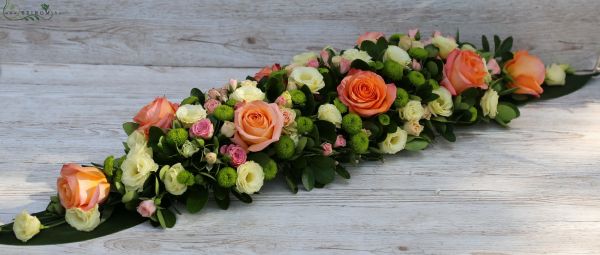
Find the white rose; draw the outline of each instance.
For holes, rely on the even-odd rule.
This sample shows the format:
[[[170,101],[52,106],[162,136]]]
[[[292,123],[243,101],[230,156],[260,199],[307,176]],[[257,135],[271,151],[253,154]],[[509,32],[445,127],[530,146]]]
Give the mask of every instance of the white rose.
[[[372,58],[371,57],[366,51],[362,51],[355,49],[348,49],[343,52],[342,57],[350,61],[351,62],[357,59],[363,60],[364,62],[368,63],[372,62]]]
[[[186,140],[182,146],[181,152],[180,152],[183,157],[188,158],[190,157],[195,153],[199,151],[199,148],[193,143],[187,140]]]
[[[298,66],[305,66],[312,60],[316,60],[318,56],[317,53],[313,52],[306,52],[294,56],[292,62],[292,64],[294,64]]]
[[[383,141],[379,143],[379,148],[381,152],[389,154],[394,154],[404,149],[407,139],[407,132],[401,128],[397,128],[396,132],[392,133],[388,133],[386,139]]]
[[[444,37],[440,35],[437,35],[432,38],[431,43],[436,46],[439,50],[439,55],[443,58],[445,59],[451,51],[452,51],[458,47],[458,45],[455,40],[450,38]]]
[[[317,116],[318,119],[326,121],[333,123],[336,127],[340,127],[342,122],[342,116],[340,112],[335,105],[331,104],[324,104],[320,106],[319,105]]]
[[[318,93],[316,92],[325,86],[324,80],[323,82],[323,77],[316,68],[310,67],[297,67],[292,70],[290,77],[294,82],[297,86],[300,85],[306,85],[310,89],[312,93]]]
[[[566,70],[562,65],[554,64],[553,64],[546,68],[546,70],[545,81],[546,85],[565,85],[566,78],[566,74],[565,70]]]
[[[186,171],[181,164],[182,163],[178,163],[170,167],[166,165],[161,168],[159,175],[161,179],[165,185],[165,189],[170,193],[174,195],[180,195],[184,193],[187,189],[187,185],[182,183],[178,182],[177,177],[181,172]]]
[[[252,86],[242,86],[238,88],[230,95],[230,97],[238,102],[250,102],[258,100],[264,100],[265,96],[265,93],[260,90],[259,88]]]
[[[484,116],[488,116],[493,119],[496,117],[497,113],[497,108],[499,96],[497,92],[496,91],[492,89],[488,89],[485,93],[483,97],[481,99],[480,104]]]
[[[439,88],[431,91],[439,96],[436,100],[428,102],[428,108],[431,113],[436,116],[442,116],[449,117],[452,113],[453,102],[451,93],[444,87]]]
[[[147,146],[147,142],[146,137],[141,131],[135,130],[135,131],[131,133],[128,137],[126,141],[126,143],[130,150],[135,150],[139,148],[145,150],[146,153],[151,154],[152,154],[152,149]]]
[[[236,130],[235,129],[235,125],[234,123],[229,121],[225,121],[222,126],[220,130],[220,133],[225,136],[228,137],[232,137],[234,134]]]
[[[237,167],[237,173],[236,188],[238,192],[249,194],[252,194],[259,191],[263,185],[264,179],[264,175],[262,167],[254,161],[247,161]]]
[[[241,82],[240,81],[240,86],[243,87],[247,86],[256,87],[258,82],[256,81],[249,80],[245,80]]]
[[[421,119],[424,116],[425,110],[421,104],[421,102],[416,100],[410,100],[404,107],[399,110],[399,114],[401,119],[408,121],[417,121]]]
[[[205,109],[200,105],[193,105],[188,104],[180,106],[176,112],[176,116],[178,120],[182,122],[182,123],[185,127],[189,127],[191,126],[196,122],[207,117],[207,113]]]
[[[405,66],[409,65],[411,63],[411,59],[409,55],[406,51],[401,48],[397,46],[389,45],[383,56],[383,60],[385,61],[389,59],[402,65]]]
[[[25,210],[24,210],[16,216],[13,225],[13,231],[17,239],[21,240],[22,242],[26,242],[39,233],[42,227],[41,223],[37,217],[31,215]]]
[[[65,215],[65,219],[68,224],[73,227],[79,231],[89,232],[95,229],[100,223],[100,213],[98,209],[98,205],[96,205],[91,209],[86,211],[79,208],[75,208],[67,209]]]
[[[403,128],[408,134],[415,136],[419,136],[422,131],[423,131],[424,127],[424,126],[419,123],[419,121],[407,121],[409,122],[405,122]]]
[[[146,180],[152,172],[156,172],[159,166],[154,161],[151,155],[147,153],[147,151],[138,147],[136,149],[130,150],[125,159],[121,165],[121,168],[123,172],[121,182],[125,185],[128,190],[141,190]]]

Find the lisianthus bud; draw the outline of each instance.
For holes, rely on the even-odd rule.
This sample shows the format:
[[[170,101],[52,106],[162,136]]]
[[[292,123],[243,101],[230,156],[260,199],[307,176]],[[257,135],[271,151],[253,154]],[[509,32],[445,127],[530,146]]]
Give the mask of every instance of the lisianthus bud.
[[[440,35],[436,35],[432,38],[431,43],[434,45],[439,49],[439,56],[445,59],[449,54],[452,51],[458,47],[458,45],[454,39],[446,37],[444,37]]]
[[[422,73],[421,73],[417,71],[410,71],[407,76],[411,84],[412,84],[417,87],[424,84],[425,83],[425,79]]]
[[[359,59],[363,61],[367,64],[372,62],[372,58],[368,53],[368,52],[352,48],[353,49],[348,49],[343,52],[342,57],[343,58],[347,60],[351,63],[355,60]]]
[[[153,216],[156,210],[156,206],[153,199],[149,199],[141,202],[140,203],[137,208],[137,212],[143,217],[144,217],[148,218]]]
[[[383,56],[384,63],[387,60],[391,60],[403,66],[407,66],[411,61],[411,59],[409,55],[406,51],[399,47],[398,46],[390,45],[386,50]]]
[[[492,89],[488,89],[485,93],[481,99],[480,103],[481,109],[482,107],[483,116],[488,116],[492,119],[496,118],[497,112],[497,108],[499,97],[498,93],[494,90]]]
[[[412,47],[414,48],[409,49],[408,53],[411,57],[419,60],[423,60],[427,58],[428,57],[428,53],[425,49],[421,48],[416,48]]]
[[[237,174],[236,170],[230,167],[225,167],[220,169],[217,175],[217,179],[219,186],[223,187],[224,188],[229,188],[235,185],[236,183],[237,178]]]
[[[355,134],[359,133],[362,129],[362,119],[357,114],[353,113],[347,113],[342,119],[342,127],[347,133],[352,135]]]
[[[545,83],[550,86],[555,85],[565,85],[566,77],[566,69],[570,67],[568,65],[564,66],[556,64],[552,64],[546,68]]]
[[[368,136],[365,132],[360,132],[355,134],[351,136],[350,144],[354,152],[360,154],[366,153],[368,150],[369,143]]]
[[[234,116],[234,110],[231,106],[225,105],[218,105],[220,106],[216,107],[214,112],[213,113],[214,117],[222,121],[229,121],[233,120]]]
[[[345,147],[346,145],[346,140],[343,135],[337,135],[336,140],[334,146],[336,148],[341,147]]]
[[[277,156],[282,159],[288,159],[292,157],[294,155],[295,151],[295,143],[289,136],[285,135],[280,137],[279,141],[275,143],[275,147]]]
[[[342,121],[342,117],[340,111],[332,104],[323,104],[319,106],[317,115],[318,119],[326,121],[333,123],[336,127],[340,127]]]
[[[332,154],[333,150],[332,145],[331,143],[323,143],[321,146],[323,150],[323,154],[324,156],[328,156]]]
[[[403,73],[404,65],[398,63],[392,60],[385,60],[384,63],[383,74],[387,77],[395,81],[398,81],[402,79],[403,75]]]
[[[167,134],[166,139],[167,143],[168,143],[175,146],[181,145],[186,141],[187,141],[188,136],[188,132],[183,128],[174,128],[176,129],[171,129]]]
[[[210,119],[206,118],[199,121],[195,123],[190,127],[189,131],[190,137],[197,138],[209,139],[212,138],[214,132],[214,128],[213,124],[210,120]]]
[[[378,121],[381,125],[385,126],[389,125],[391,120],[390,121],[390,116],[384,113],[377,116]]]
[[[194,153],[198,152],[199,150],[198,146],[194,143],[190,142],[191,141],[186,140],[182,146],[180,153],[183,157],[187,158],[191,157]]]
[[[408,103],[409,99],[409,95],[406,90],[405,90],[402,88],[397,88],[396,95],[397,93],[396,98],[394,102],[394,104],[397,108],[401,108],[405,106]]]
[[[306,101],[306,95],[301,91],[297,89],[293,89],[295,90],[290,90],[289,92],[291,96],[291,99],[294,104],[301,105],[305,103]]]
[[[79,208],[71,208],[66,210],[65,217],[66,222],[73,227],[79,231],[89,232],[95,229],[100,223],[100,214],[97,203],[94,208],[86,211]]]
[[[179,173],[186,171],[180,162],[172,166],[166,165],[162,167],[158,175],[165,185],[165,189],[170,193],[174,195],[180,195],[184,193],[187,189],[187,185],[179,182],[177,176],[178,178]]]
[[[225,121],[222,126],[220,130],[221,134],[227,137],[232,137],[235,133],[235,125],[233,122],[229,121]]]
[[[293,56],[292,64],[294,64],[298,66],[306,66],[310,61],[315,60],[319,57],[318,56],[317,53],[313,52],[306,52]]]
[[[304,116],[301,116],[296,119],[296,125],[298,133],[303,134],[310,132],[311,132],[314,127],[314,124],[312,120],[308,117]]]
[[[21,240],[22,242],[26,242],[32,238],[39,233],[42,227],[41,223],[37,217],[31,215],[25,210],[24,210],[16,216],[13,225],[13,231],[17,239]]]
[[[419,136],[422,131],[423,131],[424,127],[425,126],[421,125],[418,121],[407,121],[409,122],[405,122],[403,128],[408,134],[415,136]]]
[[[202,119],[206,118],[207,114],[206,110],[200,105],[195,105],[187,104],[179,107],[176,112],[177,119],[183,123],[185,127],[189,127],[196,122]]]
[[[398,46],[403,49],[405,50],[409,50],[412,46],[412,44],[413,40],[408,36],[406,35],[402,35],[399,39],[399,41]]]
[[[348,109],[347,106],[342,103],[339,98],[335,98],[333,102],[333,103],[340,113],[342,114],[346,113]]]
[[[205,159],[207,163],[207,164],[212,165],[216,163],[217,159],[217,154],[213,152],[210,152],[205,154]]]
[[[271,180],[275,178],[277,174],[278,170],[277,165],[275,161],[271,159],[270,159],[260,165],[263,167],[264,176],[265,180]]]
[[[420,120],[423,116],[425,111],[421,104],[421,102],[416,100],[410,100],[404,107],[399,110],[399,114],[401,119],[409,121],[416,121]]]

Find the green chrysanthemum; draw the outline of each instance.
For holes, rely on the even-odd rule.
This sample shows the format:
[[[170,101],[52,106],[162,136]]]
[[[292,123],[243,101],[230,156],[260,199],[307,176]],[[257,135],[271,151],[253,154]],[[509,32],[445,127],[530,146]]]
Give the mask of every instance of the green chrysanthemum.
[[[367,152],[369,144],[368,135],[364,132],[360,132],[351,136],[350,144],[354,152],[360,154]]]
[[[404,66],[403,65],[392,60],[387,60],[384,62],[383,73],[384,75],[389,78],[395,81],[398,81],[402,79]]]
[[[167,143],[176,146],[182,145],[187,139],[188,137],[188,132],[183,128],[174,128],[176,129],[171,129],[167,134],[166,139]]]
[[[414,47],[410,49],[409,50],[408,52],[411,57],[416,59],[423,60],[427,58],[428,56],[428,51],[422,48]]]
[[[347,106],[342,103],[339,99],[340,98],[335,98],[333,102],[333,103],[340,113],[343,114],[347,112],[348,110]]]
[[[401,88],[397,88],[397,90],[396,94],[397,94],[396,98],[394,102],[394,106],[397,108],[401,108],[405,106],[408,103],[409,99],[409,95],[406,90],[405,90]]]
[[[408,78],[410,82],[410,83],[417,87],[422,85],[426,82],[425,81],[424,75],[417,71],[412,71],[408,73]]]
[[[265,180],[271,180],[275,178],[277,174],[278,170],[277,165],[275,161],[271,159],[269,159],[263,166],[262,164],[264,175]]]
[[[384,113],[379,115],[378,114],[377,118],[380,124],[386,126],[390,124],[390,116]]]
[[[300,90],[296,89],[290,91],[291,98],[293,103],[296,104],[301,105],[305,103],[306,101],[306,95]]]
[[[214,116],[218,119],[222,121],[228,121],[233,120],[234,116],[234,110],[231,106],[227,105],[218,105],[220,106],[216,107],[213,113]]]
[[[280,137],[279,141],[275,144],[276,153],[279,158],[284,159],[288,159],[292,157],[294,155],[295,151],[295,146],[294,142],[289,136],[285,135]]]
[[[236,184],[237,176],[237,171],[234,169],[230,167],[225,167],[221,169],[220,169],[217,175],[217,179],[219,186],[223,187],[224,188],[229,188],[235,185]]]
[[[301,116],[296,119],[296,124],[298,133],[303,134],[307,133],[312,131],[314,127],[314,124],[312,120],[308,117],[304,116]]]
[[[177,176],[177,182],[182,183],[180,184],[185,184],[188,186],[190,186],[194,184],[195,182],[195,178],[193,174],[189,172],[184,170],[185,171],[181,171]]]
[[[347,113],[342,119],[342,127],[347,133],[352,134],[350,135],[359,133],[362,129],[362,119],[357,114],[351,113]]]

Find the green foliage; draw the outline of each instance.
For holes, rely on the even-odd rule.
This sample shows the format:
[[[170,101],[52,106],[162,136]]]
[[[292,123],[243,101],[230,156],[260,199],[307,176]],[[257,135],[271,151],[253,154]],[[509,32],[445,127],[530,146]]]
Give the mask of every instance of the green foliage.
[[[209,193],[207,189],[203,187],[190,187],[186,192],[186,206],[187,210],[191,213],[196,213],[202,210],[206,204],[208,200]]]
[[[122,125],[123,129],[128,136],[136,130],[138,129],[139,126],[140,125],[134,122],[127,122]]]

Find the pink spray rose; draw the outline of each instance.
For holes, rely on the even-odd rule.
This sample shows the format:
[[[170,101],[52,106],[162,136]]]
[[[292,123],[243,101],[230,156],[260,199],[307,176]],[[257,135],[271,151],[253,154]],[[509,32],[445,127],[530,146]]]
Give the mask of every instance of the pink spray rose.
[[[346,145],[346,141],[343,135],[338,135],[335,142],[334,147],[338,148],[339,147],[345,147]]]
[[[378,42],[377,41],[379,38],[384,36],[384,34],[380,32],[366,32],[366,33],[360,36],[359,37],[357,40],[356,45],[360,46],[362,42],[366,40],[374,42]]]
[[[205,102],[204,107],[206,110],[208,114],[212,114],[216,108],[217,107],[221,104],[220,101],[210,98],[212,99],[209,99]]]
[[[492,58],[487,63],[487,69],[491,71],[491,73],[489,74],[495,75],[500,73],[500,68],[496,60]]]
[[[328,156],[332,154],[333,150],[332,148],[332,144],[330,143],[324,143],[321,145],[323,150],[323,154],[324,156]]]
[[[232,166],[236,167],[246,162],[247,158],[247,155],[245,150],[240,146],[233,144],[228,144],[230,145],[225,145],[219,148],[220,153],[229,157],[230,157]]]
[[[147,217],[148,218],[152,216],[155,212],[156,211],[156,207],[153,200],[145,200],[141,202],[140,203],[137,208],[137,212],[143,217]]]
[[[212,137],[214,133],[214,127],[210,119],[205,118],[195,123],[190,127],[189,132],[190,136],[193,137],[198,138],[208,139]]]

